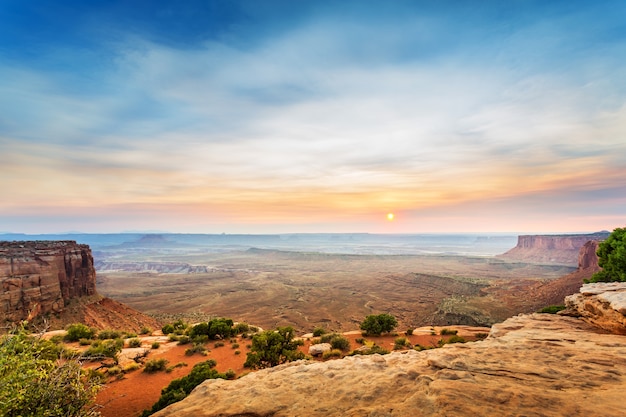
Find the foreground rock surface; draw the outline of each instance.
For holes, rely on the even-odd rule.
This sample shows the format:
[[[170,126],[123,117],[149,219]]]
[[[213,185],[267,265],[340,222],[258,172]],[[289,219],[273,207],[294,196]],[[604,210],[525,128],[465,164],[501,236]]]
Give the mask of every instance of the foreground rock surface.
[[[419,416],[580,416],[585,415],[624,416],[623,393],[626,386],[626,337],[598,332],[595,327],[577,318],[543,314],[516,316],[493,327],[488,339],[481,342],[451,345],[436,350],[398,352],[387,355],[357,356],[320,363],[297,362],[253,373],[234,381],[210,380],[197,387],[188,398],[161,411],[155,416],[275,416]]]

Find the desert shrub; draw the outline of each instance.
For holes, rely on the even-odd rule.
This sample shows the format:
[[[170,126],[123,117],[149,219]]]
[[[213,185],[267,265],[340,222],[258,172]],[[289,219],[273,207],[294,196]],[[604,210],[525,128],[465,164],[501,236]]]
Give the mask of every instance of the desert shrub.
[[[106,373],[111,376],[117,375],[121,373],[122,373],[122,371],[121,367],[117,366],[113,366],[106,369]]]
[[[368,315],[362,323],[361,322],[360,328],[364,331],[366,335],[379,335],[383,333],[387,333],[392,331],[397,325],[397,321],[395,317],[386,313],[376,315]]]
[[[185,350],[185,355],[190,356],[196,353],[203,354],[201,355],[206,355],[207,353],[207,349],[201,344],[194,344],[192,347]]]
[[[216,348],[223,347],[224,346],[224,342],[220,341],[214,343],[214,348]]]
[[[185,398],[194,388],[207,379],[214,379],[219,378],[228,379],[228,375],[220,373],[214,369],[216,363],[213,359],[196,364],[187,376],[171,381],[169,385],[162,390],[160,399],[154,404],[150,410],[145,410],[140,416],[146,417],[168,406]]]
[[[408,336],[409,336],[413,335],[414,329],[410,328],[406,330],[405,334]]]
[[[168,340],[172,342],[177,341],[179,340],[179,336],[173,333],[170,333],[168,336]]]
[[[92,339],[95,334],[95,330],[81,323],[75,323],[70,325],[66,328],[67,332],[64,338],[64,340],[71,342],[75,342],[81,339]]]
[[[178,337],[178,345],[181,345],[188,344],[191,342],[191,338],[189,336],[185,335],[181,335],[179,336]]]
[[[148,327],[142,327],[140,330],[140,334],[143,335],[150,335],[152,333],[152,329],[151,329]]]
[[[10,334],[0,338],[0,416],[63,416],[72,417],[93,416],[97,413],[89,407],[102,383],[101,378],[94,373],[82,370],[78,361],[64,357],[59,361],[62,351],[53,352],[50,347],[61,348],[53,343],[28,334],[23,326]]]
[[[342,355],[342,350],[338,349],[334,349],[327,351],[323,352],[322,357],[322,359],[329,359],[335,357],[341,357]]]
[[[87,346],[92,344],[93,342],[93,340],[91,339],[80,338],[78,342],[80,346]]]
[[[265,331],[259,334],[253,335],[251,349],[243,366],[255,369],[269,367],[278,365],[282,363],[304,358],[304,354],[298,350],[298,347],[304,343],[300,340],[293,340],[296,331],[291,327],[280,327],[275,330]]]
[[[150,373],[154,373],[159,371],[163,371],[167,368],[166,367],[169,362],[167,359],[163,358],[157,358],[149,360],[145,363],[143,372]]]
[[[130,348],[136,348],[141,347],[142,342],[141,341],[139,338],[132,338],[128,340],[128,344]]]
[[[357,350],[350,352],[349,356],[360,355],[364,355],[379,354],[383,355],[389,353],[389,351],[383,348],[376,344],[373,344],[369,349]]]
[[[128,364],[124,366],[123,371],[123,372],[128,373],[126,372],[131,372],[140,368],[140,366],[138,363],[134,362],[129,362]]]
[[[235,371],[231,369],[228,369],[224,374],[225,377],[230,380],[235,379],[236,375]]]
[[[464,338],[455,334],[446,340],[441,338],[438,342],[438,346],[442,346],[446,344],[463,343],[467,342]]]
[[[234,327],[233,329],[235,333],[233,334],[243,334],[249,331],[250,327],[247,323],[237,323]]]
[[[157,349],[160,348],[160,343],[158,341],[154,341],[151,345],[152,350],[153,349]]]
[[[599,243],[597,252],[598,258],[598,263],[602,270],[594,273],[590,280],[585,280],[585,282],[610,282],[617,281],[622,282],[626,281],[626,227],[624,228],[616,228],[603,242]]]
[[[117,354],[122,350],[123,346],[123,339],[115,339],[113,340],[107,340],[94,342],[86,351],[82,353],[81,357],[87,360],[100,360],[106,358],[112,358],[116,363],[118,359]]]
[[[337,349],[342,351],[346,351],[350,349],[350,341],[345,337],[341,335],[337,334],[331,339],[329,343],[331,344],[332,349]]]
[[[551,305],[553,306],[549,306],[542,308],[539,312],[539,313],[556,314],[556,313],[565,309],[565,306],[563,305]]]
[[[456,335],[458,332],[458,330],[448,329],[449,328],[444,328],[440,330],[440,335]]]
[[[234,354],[236,355],[240,355],[241,351],[239,350],[235,350]]]
[[[168,335],[174,332],[175,330],[174,326],[171,324],[167,324],[163,326],[161,330],[164,335]]]
[[[121,337],[121,332],[119,331],[107,329],[106,330],[102,330],[97,334],[98,339],[102,340],[113,339],[117,339]]]
[[[123,334],[125,337],[126,338],[136,338],[138,336],[137,333],[133,332],[123,332]]]
[[[488,337],[488,333],[476,333],[475,336],[477,340],[483,340],[487,338]]]
[[[239,343],[232,343],[231,346],[232,349],[238,349],[239,347]]]
[[[234,323],[231,319],[223,318],[213,319],[208,322],[195,325],[190,331],[190,336],[205,335],[211,340],[224,339],[237,334],[237,331],[233,327]]]
[[[399,337],[394,340],[394,350],[400,350],[406,347],[410,347],[410,344],[408,340],[404,337]]]
[[[52,343],[57,344],[61,343],[63,341],[64,337],[61,335],[54,335],[49,339]],[[80,343],[80,340],[79,341]]]
[[[319,337],[325,334],[326,332],[326,330],[324,328],[320,327],[316,327],[313,331],[313,336],[315,337]]]
[[[191,336],[191,341],[196,344],[203,344],[207,342],[208,340],[208,336],[206,335],[196,335],[192,337]]]

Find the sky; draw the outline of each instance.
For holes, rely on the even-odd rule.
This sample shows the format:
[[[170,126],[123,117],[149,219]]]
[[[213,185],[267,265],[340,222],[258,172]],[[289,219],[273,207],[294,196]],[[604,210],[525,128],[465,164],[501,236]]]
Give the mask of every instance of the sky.
[[[622,1],[366,1],[295,1],[1,0],[0,11],[0,232],[31,233],[153,231],[195,233],[282,233],[295,232],[446,233],[475,232],[562,233],[609,230],[626,225],[626,3]]]

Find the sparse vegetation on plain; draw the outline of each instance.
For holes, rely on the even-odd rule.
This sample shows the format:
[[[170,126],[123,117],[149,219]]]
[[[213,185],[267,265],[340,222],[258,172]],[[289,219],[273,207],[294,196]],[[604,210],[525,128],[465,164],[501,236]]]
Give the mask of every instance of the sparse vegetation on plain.
[[[247,355],[247,359],[243,366],[254,369],[263,368],[275,366],[283,363],[304,358],[304,354],[298,350],[298,347],[304,343],[300,340],[294,340],[295,332],[292,327],[280,327],[275,330],[265,331],[259,334],[254,335],[252,339],[251,351]]]

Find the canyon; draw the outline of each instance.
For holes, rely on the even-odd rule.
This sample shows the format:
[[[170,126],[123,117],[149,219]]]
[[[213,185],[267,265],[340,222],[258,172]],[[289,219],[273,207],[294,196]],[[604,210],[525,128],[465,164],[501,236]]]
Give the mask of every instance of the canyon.
[[[559,264],[573,264],[578,261],[579,251],[588,241],[601,241],[607,238],[610,233],[605,231],[591,234],[549,235],[520,235],[516,246],[503,254],[499,255],[500,258],[520,261],[545,262]]]

